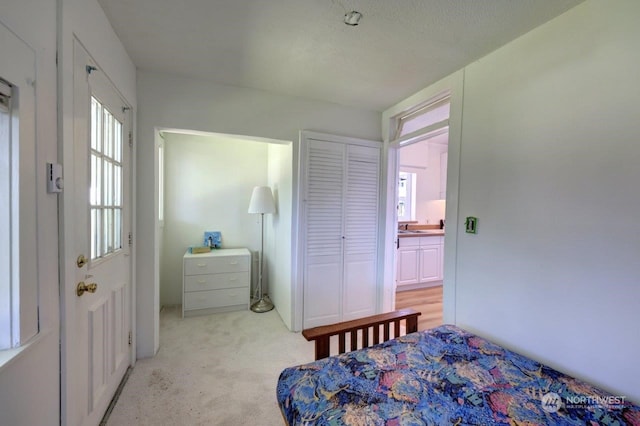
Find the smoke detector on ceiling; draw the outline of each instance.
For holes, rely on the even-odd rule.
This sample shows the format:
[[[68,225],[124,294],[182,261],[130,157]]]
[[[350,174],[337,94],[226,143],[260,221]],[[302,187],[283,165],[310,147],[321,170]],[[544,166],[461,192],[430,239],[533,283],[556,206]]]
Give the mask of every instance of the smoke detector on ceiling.
[[[356,11],[353,11],[346,13],[344,17],[344,22],[346,25],[353,26],[357,26],[363,15],[360,12]]]

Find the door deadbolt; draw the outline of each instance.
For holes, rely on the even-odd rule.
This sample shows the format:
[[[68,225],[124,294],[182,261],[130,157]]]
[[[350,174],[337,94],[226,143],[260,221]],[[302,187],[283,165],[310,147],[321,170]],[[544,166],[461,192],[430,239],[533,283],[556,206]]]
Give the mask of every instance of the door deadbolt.
[[[85,284],[85,282],[79,282],[77,286],[76,291],[77,296],[82,296],[85,292],[94,293],[97,291],[97,284],[95,283]]]
[[[76,262],[78,268],[81,268],[88,263],[88,259],[82,254],[80,255],[79,255]]]

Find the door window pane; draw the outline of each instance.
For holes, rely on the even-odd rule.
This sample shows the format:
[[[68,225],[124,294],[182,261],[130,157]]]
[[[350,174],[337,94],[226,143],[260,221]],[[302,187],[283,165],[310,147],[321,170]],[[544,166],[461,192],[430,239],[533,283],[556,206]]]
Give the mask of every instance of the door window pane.
[[[103,213],[104,213],[103,239],[104,242],[103,251],[106,255],[107,254],[113,251],[113,209],[105,209]]]
[[[92,97],[91,102],[91,148],[98,152],[102,152],[102,120],[100,119],[102,115],[102,106],[96,99]]]
[[[114,186],[113,205],[120,207],[122,206],[122,166],[114,166],[113,175]]]
[[[122,209],[114,209],[114,231],[115,229],[114,238],[114,249],[116,250],[122,248],[122,235],[118,230],[122,229]]]
[[[91,98],[91,144],[90,165],[91,169],[90,202],[90,220],[91,256],[92,260],[107,256],[122,247],[122,217],[123,191],[122,186],[123,126],[104,105],[95,98]]]
[[[100,229],[102,228],[101,223],[101,215],[102,211],[101,209],[93,208],[91,211],[91,259],[93,259],[101,257],[103,252],[102,249],[102,241]]]
[[[121,123],[114,119],[114,152],[113,159],[117,162],[122,162],[122,140],[123,136],[122,133],[123,129]]]
[[[105,167],[104,179],[105,183],[104,192],[104,206],[113,206],[113,164],[107,160],[103,162]]]

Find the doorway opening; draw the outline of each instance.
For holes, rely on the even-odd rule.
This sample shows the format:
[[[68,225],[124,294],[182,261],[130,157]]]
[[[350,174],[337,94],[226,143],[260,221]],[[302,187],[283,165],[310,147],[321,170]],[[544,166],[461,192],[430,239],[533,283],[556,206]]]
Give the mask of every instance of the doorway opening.
[[[205,245],[205,232],[220,236],[220,249],[236,249],[247,248],[251,253],[250,263],[251,279],[243,298],[248,300],[256,288],[260,242],[260,223],[257,215],[247,213],[254,186],[269,186],[272,190],[277,208],[276,213],[264,216],[264,286],[284,321],[291,316],[289,298],[292,279],[286,273],[288,260],[283,253],[290,253],[292,209],[293,142],[246,136],[163,128],[157,132],[157,161],[158,207],[157,214],[159,250],[159,309],[170,308],[178,314],[184,301],[183,274],[183,257],[189,248]],[[207,308],[223,311],[226,306],[217,306],[218,299]]]
[[[410,307],[422,312],[419,322],[419,329],[431,328],[443,324],[444,241],[446,217],[446,193],[449,129],[450,98],[445,97],[397,117],[397,131],[394,139],[398,142],[396,187],[397,213],[396,217],[397,243],[395,282],[395,309],[401,309]]]

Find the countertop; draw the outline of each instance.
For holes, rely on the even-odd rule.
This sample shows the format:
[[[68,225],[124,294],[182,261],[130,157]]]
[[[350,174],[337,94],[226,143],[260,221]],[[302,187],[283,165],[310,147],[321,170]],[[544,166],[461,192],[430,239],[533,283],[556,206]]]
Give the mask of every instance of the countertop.
[[[419,230],[398,230],[397,234],[399,238],[415,237],[434,236],[444,236],[444,229],[423,229]]]

